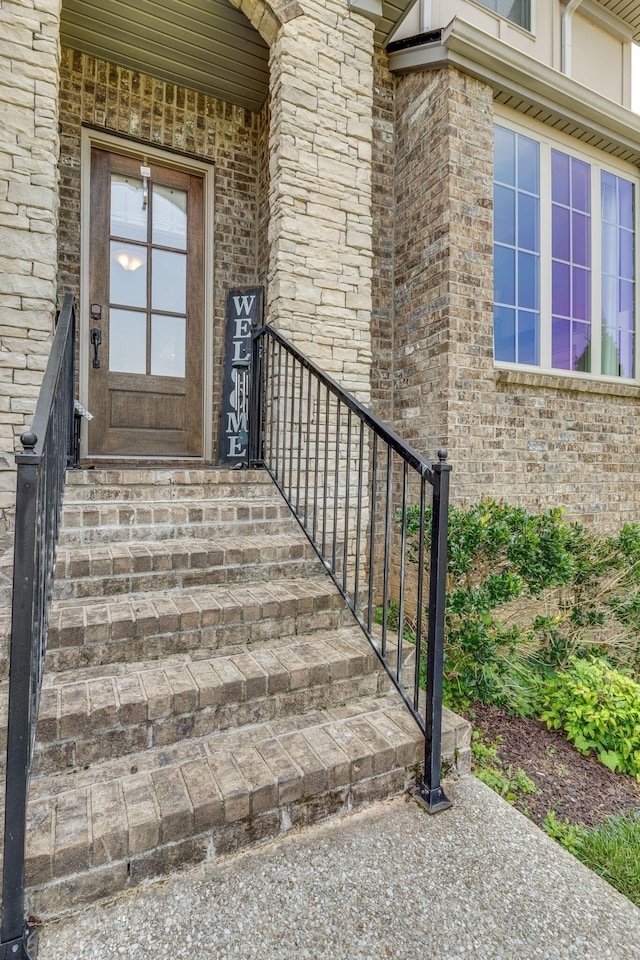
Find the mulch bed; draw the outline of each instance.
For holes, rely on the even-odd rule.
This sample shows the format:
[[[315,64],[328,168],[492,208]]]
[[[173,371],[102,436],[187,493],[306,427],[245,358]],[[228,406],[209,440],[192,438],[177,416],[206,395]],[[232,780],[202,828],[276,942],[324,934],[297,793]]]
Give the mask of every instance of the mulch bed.
[[[498,754],[505,764],[522,768],[536,785],[538,792],[523,797],[514,804],[540,825],[551,808],[560,819],[567,817],[570,822],[590,826],[598,824],[607,816],[640,810],[640,785],[630,776],[612,772],[592,756],[583,756],[571,745],[561,731],[549,731],[545,725],[536,719],[512,717],[495,707],[476,705],[469,714],[473,726],[481,731],[486,742],[491,743],[499,737]]]

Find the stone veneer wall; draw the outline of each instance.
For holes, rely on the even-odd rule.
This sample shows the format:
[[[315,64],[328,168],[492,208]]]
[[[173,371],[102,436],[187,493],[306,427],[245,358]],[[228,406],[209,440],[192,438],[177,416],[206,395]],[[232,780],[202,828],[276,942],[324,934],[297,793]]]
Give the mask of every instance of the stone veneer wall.
[[[526,371],[501,371],[494,368],[492,342],[492,179],[493,115],[491,90],[482,83],[448,68],[403,76],[398,83],[396,188],[395,423],[398,431],[432,459],[440,446],[448,447],[453,468],[452,493],[457,501],[489,495],[528,505],[565,505],[568,515],[605,530],[640,517],[640,431],[640,388],[628,384],[606,383]]]
[[[363,400],[369,401],[371,353],[370,336],[372,257],[371,176],[373,53],[373,23],[349,13],[346,0],[303,0],[303,13],[283,25],[270,51],[271,85],[269,262],[267,316],[306,353]]]
[[[79,293],[80,245],[80,161],[81,125],[85,123],[161,148],[167,148],[215,163],[214,230],[214,261],[209,265],[214,275],[214,390],[211,409],[215,460],[223,360],[226,292],[229,287],[255,284],[258,280],[258,170],[260,115],[247,110],[69,49],[62,51],[60,88],[61,158],[59,257],[59,290]]]
[[[18,438],[30,423],[51,342],[55,304],[58,128],[57,123],[59,0],[34,0],[27,5],[0,0],[0,226],[0,534],[5,530],[7,510],[13,507],[15,496],[14,452]]]

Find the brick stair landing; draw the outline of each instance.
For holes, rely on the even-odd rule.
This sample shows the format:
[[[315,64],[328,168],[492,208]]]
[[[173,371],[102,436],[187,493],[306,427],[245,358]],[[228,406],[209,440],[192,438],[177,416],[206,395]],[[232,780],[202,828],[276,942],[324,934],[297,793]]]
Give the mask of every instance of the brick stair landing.
[[[69,474],[38,730],[35,767],[31,783],[26,866],[29,912],[44,918],[59,915],[92,900],[122,892],[138,884],[407,788],[422,759],[422,738],[344,603],[265,474],[214,470],[93,470]],[[469,725],[447,712],[443,726],[443,753],[448,762],[466,770],[469,757]],[[6,691],[0,687],[0,710],[6,711]]]

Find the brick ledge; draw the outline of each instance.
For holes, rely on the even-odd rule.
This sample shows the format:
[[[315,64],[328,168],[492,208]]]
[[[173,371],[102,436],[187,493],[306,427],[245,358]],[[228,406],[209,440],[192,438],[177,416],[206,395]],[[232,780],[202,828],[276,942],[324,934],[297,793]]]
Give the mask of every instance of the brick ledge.
[[[599,381],[531,371],[504,369],[495,369],[494,374],[494,380],[498,383],[518,385],[552,389],[561,391],[633,398],[640,398],[640,385],[607,381]]]

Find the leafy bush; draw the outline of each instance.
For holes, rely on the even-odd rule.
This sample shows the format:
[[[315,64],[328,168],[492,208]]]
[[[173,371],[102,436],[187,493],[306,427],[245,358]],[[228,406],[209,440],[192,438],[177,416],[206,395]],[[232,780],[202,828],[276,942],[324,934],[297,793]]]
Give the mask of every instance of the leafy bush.
[[[526,638],[520,626],[504,622],[495,612],[524,596],[536,597],[546,590],[571,582],[575,565],[571,548],[572,528],[562,520],[562,510],[557,508],[534,514],[502,502],[486,499],[474,505],[450,509],[449,520],[446,634],[445,697],[450,706],[460,708],[475,700],[507,706],[521,713],[531,712],[533,692],[530,672],[518,651]],[[416,507],[409,512],[408,535],[413,538],[412,559],[417,557],[416,537],[419,527],[419,513]],[[430,530],[430,515],[425,528]]]
[[[612,770],[628,773],[640,779],[640,684],[601,662],[573,659],[569,668],[546,681],[540,696],[542,710],[540,717],[550,729],[562,729],[583,755],[595,750],[601,762]]]
[[[524,715],[534,711],[540,677],[567,665],[572,657],[606,656],[613,664],[628,666],[636,675],[640,670],[640,524],[626,524],[617,536],[598,538],[580,524],[564,521],[562,507],[536,513],[486,498],[478,503],[450,509],[449,521],[444,693],[447,704],[461,710],[473,701],[490,702]],[[419,509],[409,510],[408,529],[409,560],[418,561]],[[429,560],[431,515],[426,511],[424,557]]]

